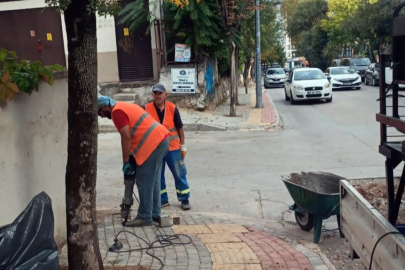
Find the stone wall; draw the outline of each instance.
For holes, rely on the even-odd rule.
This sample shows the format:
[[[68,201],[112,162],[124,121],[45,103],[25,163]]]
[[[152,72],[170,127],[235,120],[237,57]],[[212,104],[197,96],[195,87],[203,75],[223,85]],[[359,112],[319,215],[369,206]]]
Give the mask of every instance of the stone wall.
[[[175,103],[178,107],[199,110],[212,109],[225,101],[229,95],[229,78],[220,78],[218,74],[216,58],[206,58],[204,62],[200,64],[188,64],[164,66],[160,72],[159,83],[163,84],[167,90],[168,94],[168,100]],[[112,96],[115,100],[131,102],[139,105],[143,105],[152,101],[151,90],[153,84],[158,82],[144,81],[146,82],[112,84],[99,84],[99,93],[102,95],[107,95]],[[172,88],[171,73],[171,68],[196,68],[196,94],[172,94],[171,89]],[[206,87],[205,74],[208,63],[210,63],[213,67],[214,94],[207,94]]]

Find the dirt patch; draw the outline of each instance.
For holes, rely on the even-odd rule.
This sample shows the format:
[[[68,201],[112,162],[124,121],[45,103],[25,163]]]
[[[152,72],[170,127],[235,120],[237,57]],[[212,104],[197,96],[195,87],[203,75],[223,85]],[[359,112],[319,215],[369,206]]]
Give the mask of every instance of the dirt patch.
[[[326,256],[333,265],[335,266],[336,270],[366,270],[367,268],[363,265],[361,259],[356,259],[352,260],[349,256],[349,252],[350,248],[349,244],[346,239],[340,238],[339,233],[337,232],[331,232],[329,233],[323,233],[322,236],[323,237],[321,243],[318,245],[321,250]]]
[[[107,210],[97,210],[97,224],[103,224],[104,222],[104,220],[107,215],[118,214],[120,213],[120,210],[118,209],[109,209]]]
[[[355,186],[356,190],[375,208],[387,219],[388,214],[387,195],[386,183],[366,183],[359,185]],[[397,224],[405,224],[405,193],[403,194],[401,204],[399,212]],[[397,190],[399,184],[395,184],[395,190]]]
[[[303,187],[314,192],[322,194],[334,194],[339,193],[339,184],[340,180],[344,179],[343,177],[329,173],[323,172],[304,172],[300,173],[292,173],[288,179],[284,179],[295,184]]]

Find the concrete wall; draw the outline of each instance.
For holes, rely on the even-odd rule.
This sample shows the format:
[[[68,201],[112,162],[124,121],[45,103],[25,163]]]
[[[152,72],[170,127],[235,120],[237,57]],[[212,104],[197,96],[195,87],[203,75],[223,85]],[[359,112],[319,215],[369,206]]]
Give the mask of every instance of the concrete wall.
[[[67,158],[67,78],[56,79],[53,86],[42,84],[38,93],[34,92],[30,95],[23,93],[16,95],[15,99],[0,107],[0,213],[0,226],[8,224],[14,220],[27,205],[32,198],[43,190],[51,197],[55,223],[55,238],[58,244],[66,240],[65,180],[64,182]]]
[[[114,17],[110,16],[105,17],[100,15],[97,19],[97,36],[98,44],[97,42],[98,58],[98,82],[115,82],[119,81],[118,62],[115,29],[115,22]]]
[[[115,21],[113,16],[97,16],[97,41],[98,63],[98,82],[102,83],[107,82],[119,82],[118,64],[117,51],[115,31]],[[62,15],[62,28],[64,39],[64,45],[66,57],[68,56],[67,41],[66,29],[65,24],[64,18]],[[66,63],[68,62],[66,59]]]

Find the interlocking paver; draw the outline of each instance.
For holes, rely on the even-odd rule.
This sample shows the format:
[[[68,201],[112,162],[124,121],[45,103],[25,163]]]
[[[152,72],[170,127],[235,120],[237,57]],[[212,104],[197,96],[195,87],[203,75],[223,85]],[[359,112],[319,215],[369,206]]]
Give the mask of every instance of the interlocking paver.
[[[175,234],[197,234],[212,233],[212,231],[205,225],[177,225],[172,227]]]
[[[207,225],[212,232],[215,233],[235,233],[248,232],[248,230],[244,227],[240,225],[232,224],[207,224]]]
[[[201,215],[192,215],[188,213],[181,217],[181,224],[170,228],[142,227],[138,228],[123,228],[118,217],[106,217],[98,227],[100,250],[105,266],[139,266],[151,270],[160,269],[161,265],[159,261],[146,254],[146,250],[127,253],[113,253],[108,251],[108,247],[112,244],[116,233],[124,229],[131,232],[151,243],[157,239],[157,235],[163,234],[167,235],[180,234],[187,235],[190,239],[183,236],[178,240],[174,240],[174,245],[149,251],[163,261],[165,265],[164,270],[254,270],[313,270],[315,265],[320,269],[325,266],[321,258],[301,245],[294,247],[284,240],[254,228],[246,228],[240,225],[232,224],[227,224],[223,218],[208,218]],[[123,250],[147,247],[145,242],[126,232],[117,236],[124,245]],[[67,265],[66,247],[60,256],[61,265]],[[161,243],[156,243],[154,247],[160,247]],[[185,244],[191,239],[191,244]]]
[[[211,244],[206,244],[207,248],[211,254],[212,260],[215,263],[224,264],[228,264],[230,263],[239,264],[260,263],[260,261],[253,251],[244,243],[209,243]]]
[[[237,242],[241,242],[242,240],[238,238],[238,237],[231,233],[215,233],[213,234],[198,234],[198,238],[204,243],[224,243]]]
[[[260,264],[222,264],[214,263],[212,269],[215,270],[262,270],[262,268]]]

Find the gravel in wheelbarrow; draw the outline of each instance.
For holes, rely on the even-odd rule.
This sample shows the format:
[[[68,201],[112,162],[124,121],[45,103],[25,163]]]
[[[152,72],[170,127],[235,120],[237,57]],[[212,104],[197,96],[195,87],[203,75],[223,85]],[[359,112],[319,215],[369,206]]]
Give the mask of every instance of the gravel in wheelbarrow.
[[[335,215],[337,216],[338,226],[340,232],[340,203],[339,182],[345,178],[334,174],[323,172],[303,172],[301,173],[292,173],[289,177],[282,179],[295,203],[290,208],[290,210],[294,211],[296,220],[302,230],[309,231],[314,227],[314,243],[319,243],[320,239],[322,224],[322,220]]]

